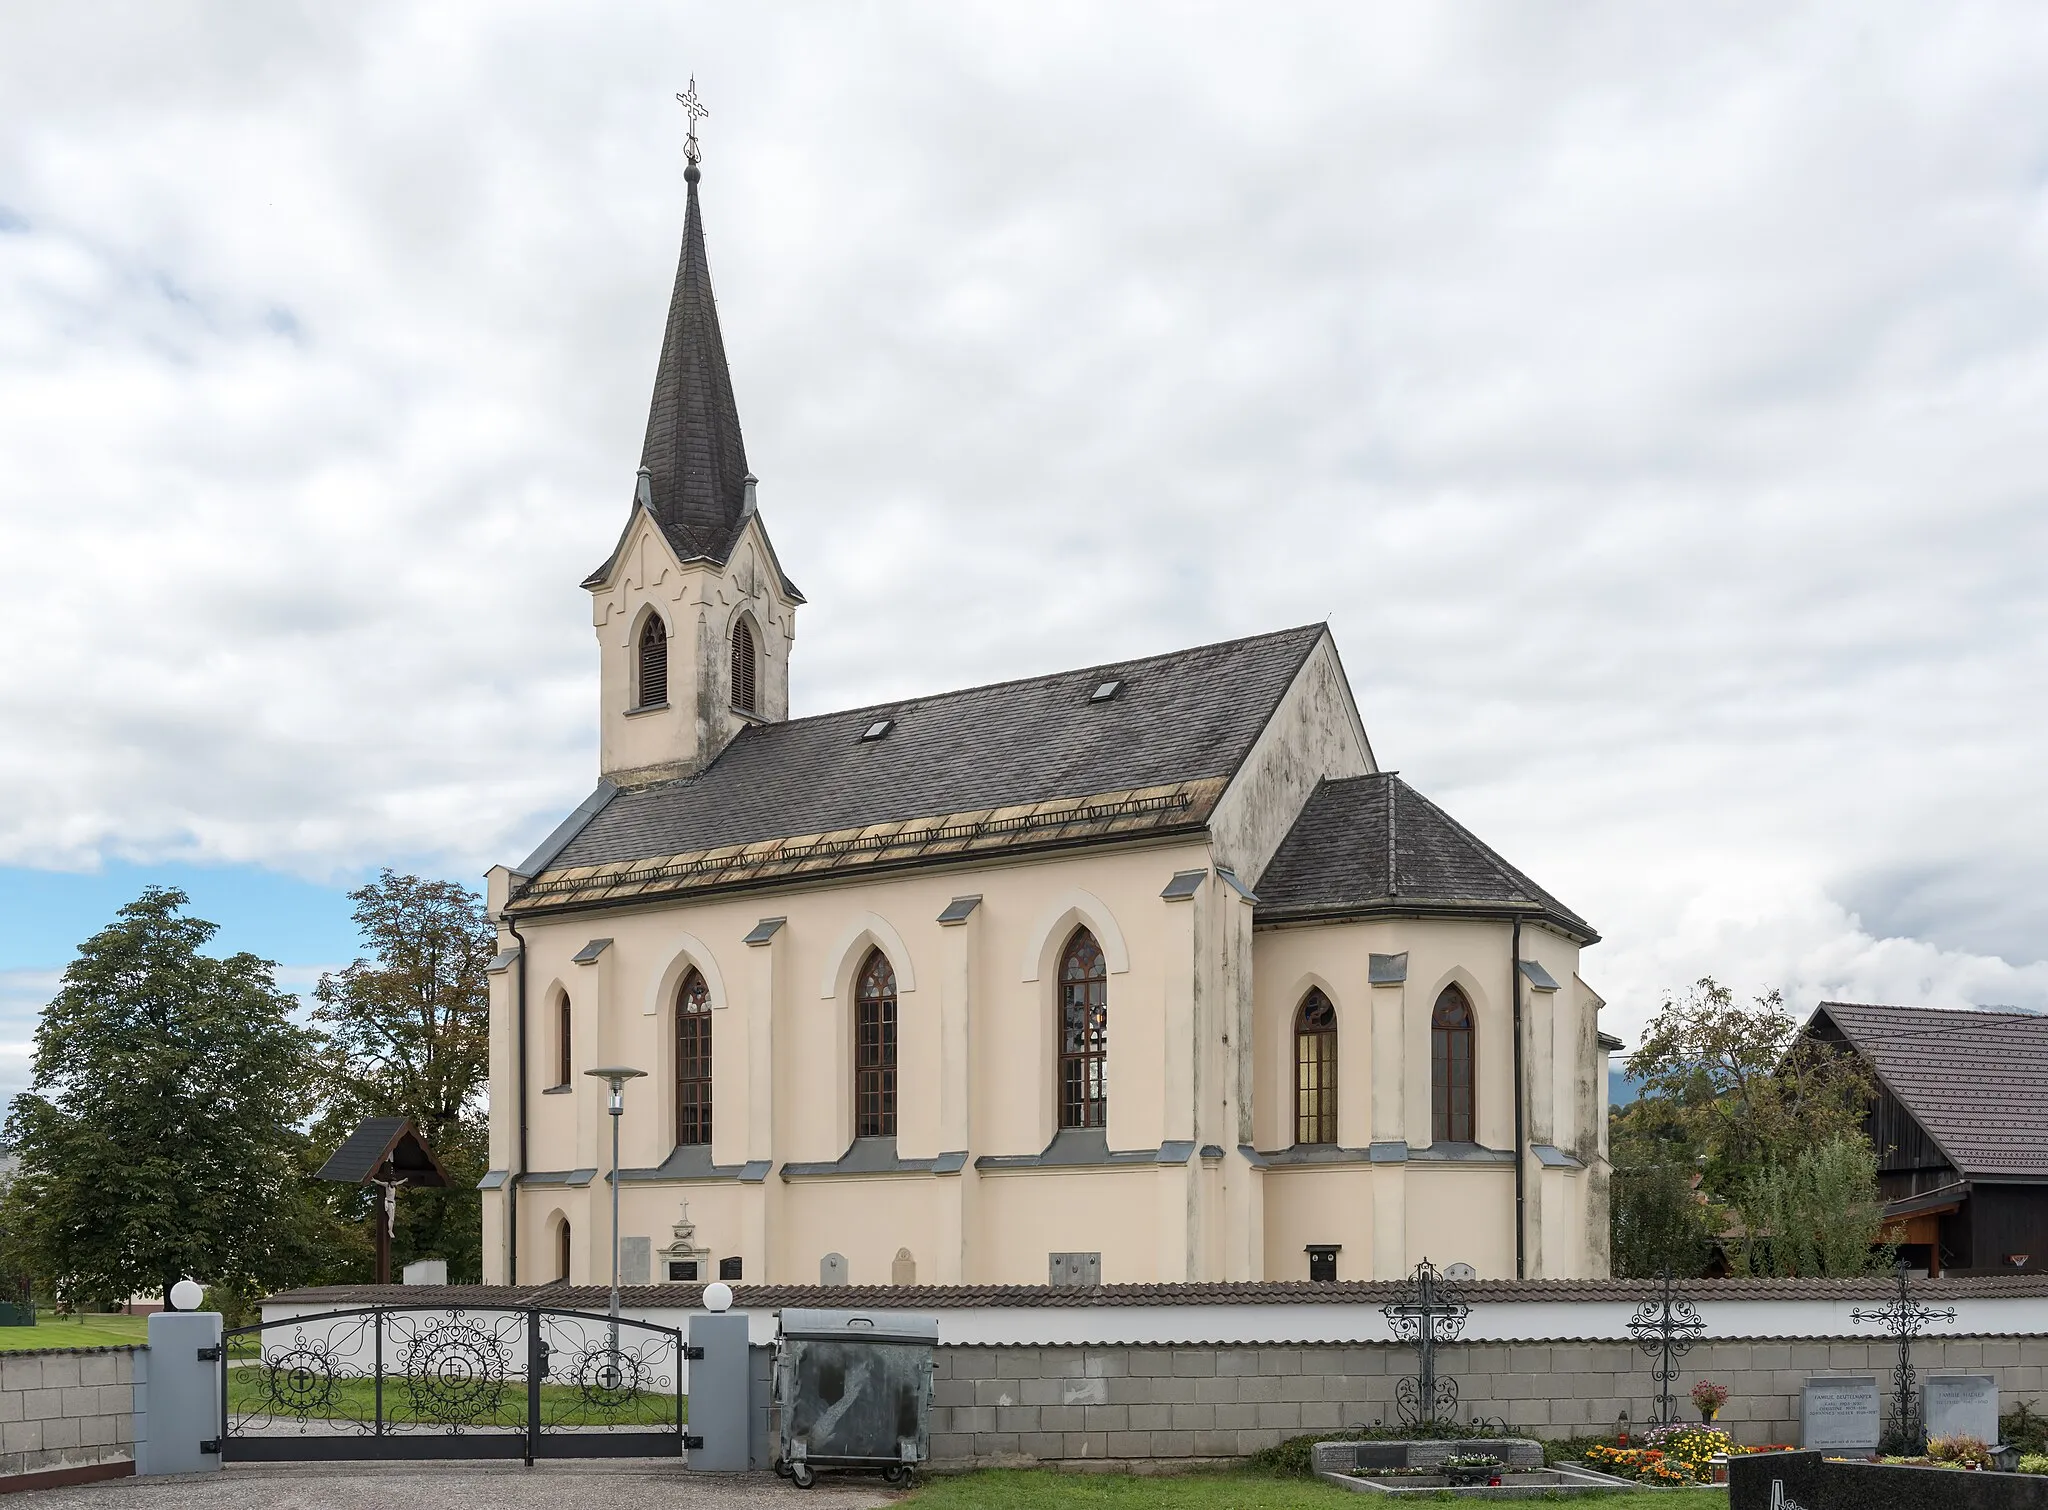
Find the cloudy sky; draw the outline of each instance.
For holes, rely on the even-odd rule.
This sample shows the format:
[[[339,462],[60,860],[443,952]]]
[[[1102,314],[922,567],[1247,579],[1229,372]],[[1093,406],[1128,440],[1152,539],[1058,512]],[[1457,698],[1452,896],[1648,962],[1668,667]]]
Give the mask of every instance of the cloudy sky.
[[[2048,506],[2048,7],[1963,5],[760,5],[9,5],[0,37],[0,1091],[19,1084],[33,1014],[77,940],[150,879],[170,879],[298,983],[352,952],[342,889],[385,862],[466,878],[526,852],[594,778],[595,649],[580,577],[604,557],[626,512],[682,217],[679,89],[693,73],[705,98],[705,220],[750,458],[783,561],[807,592],[792,688],[799,713],[1329,619],[1379,754],[1604,930],[1584,969],[1629,1037],[1665,991],[1704,973],[1791,996],[2048,1006]]]

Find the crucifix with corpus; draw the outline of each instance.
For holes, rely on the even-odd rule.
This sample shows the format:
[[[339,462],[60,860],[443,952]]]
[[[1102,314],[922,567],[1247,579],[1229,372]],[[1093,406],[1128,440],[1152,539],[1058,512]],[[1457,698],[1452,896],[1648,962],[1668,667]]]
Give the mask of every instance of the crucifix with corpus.
[[[378,1194],[372,1215],[375,1227],[376,1283],[391,1283],[391,1256],[398,1192],[405,1187],[447,1187],[450,1182],[444,1168],[407,1117],[379,1117],[365,1119],[319,1171],[318,1179],[376,1187]]]

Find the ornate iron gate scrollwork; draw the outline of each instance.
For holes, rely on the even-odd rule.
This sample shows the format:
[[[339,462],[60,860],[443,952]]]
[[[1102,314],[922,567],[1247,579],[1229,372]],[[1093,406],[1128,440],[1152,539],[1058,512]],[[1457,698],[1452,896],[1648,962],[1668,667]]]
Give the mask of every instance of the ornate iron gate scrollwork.
[[[356,1307],[236,1329],[226,1334],[221,1381],[222,1443],[227,1460],[495,1457],[517,1458],[680,1454],[687,1406],[682,1390],[685,1350],[681,1330],[644,1321],[545,1307],[415,1307]]]

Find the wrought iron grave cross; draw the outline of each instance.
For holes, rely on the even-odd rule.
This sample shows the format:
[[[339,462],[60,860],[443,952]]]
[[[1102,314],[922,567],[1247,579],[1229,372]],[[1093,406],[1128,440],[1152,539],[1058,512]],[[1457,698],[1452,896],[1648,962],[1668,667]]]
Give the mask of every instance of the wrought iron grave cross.
[[[1668,1268],[1661,1273],[1661,1290],[1657,1299],[1640,1302],[1627,1326],[1640,1348],[1656,1360],[1652,1373],[1658,1389],[1654,1423],[1670,1425],[1675,1420],[1672,1384],[1677,1374],[1677,1364],[1706,1329],[1692,1301],[1675,1290],[1673,1273]]]
[[[698,121],[709,116],[708,108],[703,106],[697,94],[693,75],[685,92],[679,92],[675,97],[684,107],[687,120],[687,130],[685,152],[687,162],[694,165],[701,161],[701,150],[697,141],[696,128]]]
[[[1851,1320],[1859,1324],[1878,1323],[1897,1343],[1898,1355],[1893,1374],[1893,1409],[1895,1434],[1901,1439],[1903,1452],[1914,1456],[1925,1449],[1925,1434],[1912,1358],[1912,1339],[1935,1321],[1954,1322],[1957,1314],[1953,1307],[1931,1308],[1920,1305],[1909,1293],[1909,1266],[1902,1261],[1895,1266],[1898,1285],[1898,1297],[1882,1307],[1857,1307],[1851,1311]]]
[[[1413,1271],[1410,1298],[1381,1308],[1396,1339],[1415,1346],[1419,1356],[1418,1375],[1401,1379],[1395,1388],[1399,1417],[1404,1424],[1417,1426],[1455,1419],[1459,1395],[1456,1380],[1436,1374],[1436,1346],[1458,1339],[1470,1308],[1425,1257]]]

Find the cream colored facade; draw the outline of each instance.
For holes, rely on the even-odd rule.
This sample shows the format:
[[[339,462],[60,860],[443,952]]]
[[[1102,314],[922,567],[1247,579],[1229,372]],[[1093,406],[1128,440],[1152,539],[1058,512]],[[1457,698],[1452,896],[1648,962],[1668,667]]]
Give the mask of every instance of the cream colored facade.
[[[483,1196],[486,1281],[549,1282],[595,1283],[610,1277],[610,1125],[597,1066],[635,1066],[620,1124],[620,1234],[628,1282],[665,1279],[671,1258],[708,1279],[733,1260],[746,1281],[812,1282],[835,1253],[852,1283],[1044,1283],[1053,1254],[1098,1255],[1103,1283],[1309,1278],[1307,1248],[1335,1247],[1338,1278],[1395,1278],[1424,1257],[1492,1277],[1594,1277],[1607,1273],[1606,1070],[1595,995],[1578,977],[1583,924],[1514,890],[1499,905],[1405,895],[1267,917],[1256,894],[1313,796],[1378,769],[1331,636],[1307,629],[1261,725],[1225,774],[1167,775],[1122,791],[1020,791],[1006,803],[715,844],[660,838],[585,864],[565,848],[610,800],[688,818],[731,752],[785,724],[798,597],[781,570],[747,481],[723,546],[688,550],[744,468],[729,391],[702,386],[724,369],[701,256],[694,171],[684,257],[639,489],[626,532],[589,587],[600,653],[601,792],[523,870],[493,869],[488,895],[502,940],[491,978],[491,1172]],[[1058,1128],[1058,959],[1077,928],[1089,929],[1107,961],[1107,1127],[1079,1139]],[[886,956],[898,985],[897,1101],[893,1139],[854,1138],[854,978],[873,949]],[[1431,1014],[1448,984],[1462,989],[1474,1015],[1474,1137],[1454,1145],[1434,1137]],[[1295,1014],[1313,986],[1337,1014],[1336,1138],[1297,1146]],[[678,1145],[678,996],[693,969],[710,994],[713,1127],[709,1148]],[[715,412],[730,429],[724,488],[678,526],[676,463],[698,438],[673,416]],[[731,645],[742,622],[758,649],[755,707],[735,710]],[[666,697],[644,697],[639,647],[653,615],[667,651]],[[835,779],[791,756],[763,776],[772,786]],[[696,368],[670,357],[711,328]],[[925,759],[885,741],[875,761]]]

